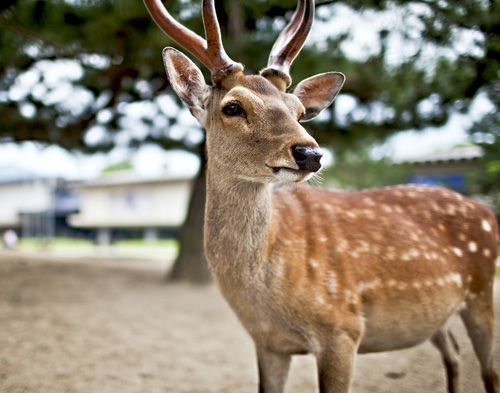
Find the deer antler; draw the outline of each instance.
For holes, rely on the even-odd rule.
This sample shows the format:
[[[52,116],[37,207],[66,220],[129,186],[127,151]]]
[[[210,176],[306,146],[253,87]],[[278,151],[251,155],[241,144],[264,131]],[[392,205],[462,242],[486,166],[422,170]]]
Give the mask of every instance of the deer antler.
[[[203,0],[203,18],[206,40],[185,27],[174,19],[168,12],[160,0],[144,0],[146,6],[152,17],[160,28],[169,36],[180,45],[190,52],[204,64],[212,72],[212,79],[215,83],[222,77],[233,71],[235,67],[241,68],[241,65],[231,60],[226,53],[223,47],[221,37],[219,24],[217,19],[213,0]]]
[[[283,30],[278,37],[271,51],[268,62],[267,68],[260,72],[262,75],[269,76],[277,74],[286,80],[286,88],[292,83],[289,72],[291,64],[302,48],[311,29],[314,18],[314,0],[299,0],[297,8],[294,13],[290,22]]]

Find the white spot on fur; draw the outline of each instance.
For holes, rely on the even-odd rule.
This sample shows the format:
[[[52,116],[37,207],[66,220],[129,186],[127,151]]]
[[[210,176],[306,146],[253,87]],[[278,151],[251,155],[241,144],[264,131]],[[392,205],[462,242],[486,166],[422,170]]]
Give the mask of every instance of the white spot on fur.
[[[327,274],[327,278],[325,281],[327,289],[327,291],[330,296],[334,296],[337,294],[338,286],[335,273],[332,271],[328,271]]]
[[[477,252],[478,246],[477,248],[477,243],[472,241],[468,243],[468,248],[470,252]]]
[[[452,204],[448,204],[446,207],[446,213],[450,214],[448,215],[454,216],[456,213],[456,206]]]
[[[412,249],[409,251],[409,255],[414,258],[416,258],[420,256],[420,252],[416,249]]]
[[[402,255],[401,258],[404,261],[409,261],[411,258],[409,253],[406,253]]]
[[[483,251],[483,255],[486,257],[490,257],[491,255],[491,251],[487,248],[486,247]]]
[[[445,282],[442,278],[438,278],[436,281],[437,285],[442,286],[444,286]]]
[[[465,234],[461,233],[459,233],[458,237],[460,241],[465,241],[466,239],[466,238]]]
[[[375,206],[375,202],[370,198],[369,197],[365,197],[363,200],[364,203],[369,206]]]
[[[484,231],[489,232],[490,232],[492,228],[491,227],[490,223],[488,221],[484,220],[482,220],[482,227]]]
[[[318,263],[313,259],[309,259],[308,262],[309,266],[313,268],[314,268],[318,267]]]
[[[458,257],[462,257],[463,255],[463,254],[462,250],[456,247],[455,248],[454,246],[453,251]]]
[[[357,302],[357,298],[355,293],[349,290],[344,290],[344,297],[345,303],[350,304],[356,304]]]
[[[368,242],[364,241],[360,241],[360,247],[359,245],[358,250],[362,252],[366,252],[370,251],[370,246]]]
[[[382,204],[382,208],[386,213],[390,213],[394,210],[388,205],[384,204],[383,206]]]
[[[376,278],[375,280],[367,282],[361,282],[358,284],[358,288],[360,292],[361,291],[373,289],[378,287],[381,283],[380,279]]]
[[[338,252],[342,252],[346,251],[349,247],[349,243],[344,239],[339,239],[338,243],[337,244],[336,249]]]
[[[393,246],[389,246],[388,248],[387,246],[387,251],[385,255],[387,259],[391,260],[395,260],[396,258],[396,248]]]
[[[468,298],[469,300],[473,300],[478,297],[477,296],[475,293],[469,293]]]
[[[460,274],[458,273],[449,273],[445,278],[446,282],[451,283],[455,283],[458,287],[462,287],[462,278]]]
[[[324,298],[320,295],[316,294],[315,297],[316,304],[317,303],[321,305],[325,304],[325,302]]]
[[[376,219],[376,215],[374,211],[368,209],[364,209],[363,212],[364,216],[369,219],[371,220],[375,220]]]

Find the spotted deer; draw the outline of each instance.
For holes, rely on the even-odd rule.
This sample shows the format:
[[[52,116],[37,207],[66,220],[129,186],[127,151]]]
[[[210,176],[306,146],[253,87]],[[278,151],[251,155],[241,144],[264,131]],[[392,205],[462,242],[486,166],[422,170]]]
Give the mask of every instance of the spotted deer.
[[[255,342],[258,364],[260,393],[283,392],[292,355],[310,353],[316,356],[320,392],[349,392],[356,353],[390,351],[414,346],[430,339],[440,352],[445,365],[449,393],[459,393],[459,348],[447,325],[449,317],[457,311],[464,322],[480,364],[485,388],[488,393],[499,393],[498,378],[492,366],[493,323],[493,287],[498,240],[498,228],[493,214],[483,206],[457,193],[441,188],[410,185],[358,191],[336,191],[305,185],[289,184],[276,187],[276,183],[298,183],[308,179],[321,168],[321,151],[317,143],[300,124],[315,117],[334,100],[344,81],[343,74],[332,72],[316,75],[301,82],[291,91],[290,65],[302,47],[311,28],[314,14],[314,1],[301,0],[290,22],[280,34],[270,54],[268,65],[257,75],[244,75],[242,65],[231,60],[223,48],[213,0],[204,0],[202,8],[206,40],[176,22],[158,0],[145,0],[147,8],[162,30],[201,61],[211,71],[213,84],[207,85],[197,65],[172,47],[162,52],[168,78],[174,90],[206,130],[207,163],[207,196],[205,216],[205,251],[214,277],[223,295]]]

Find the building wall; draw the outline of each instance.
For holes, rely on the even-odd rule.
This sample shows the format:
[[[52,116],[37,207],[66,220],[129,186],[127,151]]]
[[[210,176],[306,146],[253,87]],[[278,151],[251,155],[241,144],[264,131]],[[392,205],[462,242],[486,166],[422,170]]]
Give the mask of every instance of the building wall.
[[[183,224],[187,211],[191,187],[191,180],[176,180],[159,182],[122,184],[94,185],[82,188],[80,213],[70,217],[70,223],[75,226],[82,227],[108,228],[131,227],[176,227]]]
[[[0,184],[0,228],[11,228],[21,227],[21,222],[20,213],[39,213],[49,209],[51,202],[51,187],[45,180],[35,180],[27,182],[4,183]]]

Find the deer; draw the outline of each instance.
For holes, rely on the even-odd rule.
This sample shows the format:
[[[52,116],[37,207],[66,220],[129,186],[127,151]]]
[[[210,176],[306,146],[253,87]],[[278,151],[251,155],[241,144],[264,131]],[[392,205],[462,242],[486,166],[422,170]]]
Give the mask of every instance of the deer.
[[[168,79],[173,89],[206,131],[207,183],[204,234],[205,253],[215,281],[223,296],[255,343],[260,393],[283,393],[292,355],[313,354],[316,360],[319,392],[349,393],[357,354],[389,351],[413,347],[429,339],[440,352],[446,371],[448,393],[459,393],[460,356],[459,345],[446,324],[452,315],[460,314],[480,365],[485,392],[499,393],[498,377],[493,367],[492,351],[494,327],[493,288],[499,239],[497,222],[492,212],[477,202],[445,188],[414,185],[405,185],[355,191],[332,190],[302,183],[320,171],[322,152],[317,142],[301,124],[316,117],[333,102],[344,82],[344,74],[329,72],[306,78],[291,89],[290,65],[302,48],[311,29],[315,12],[313,0],[300,0],[289,22],[279,35],[271,51],[267,66],[257,75],[245,75],[243,65],[230,59],[224,50],[213,0],[203,0],[202,9],[206,40],[174,20],[159,0],[144,0],[149,13],[163,31],[210,70],[212,84],[206,83],[200,69],[183,53],[169,46],[163,50],[163,59]]]

